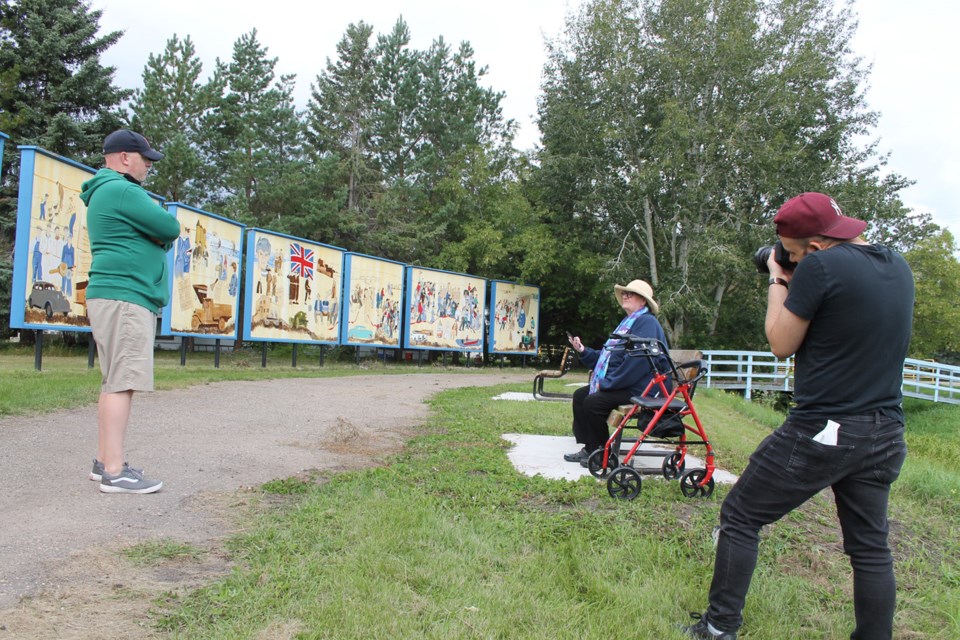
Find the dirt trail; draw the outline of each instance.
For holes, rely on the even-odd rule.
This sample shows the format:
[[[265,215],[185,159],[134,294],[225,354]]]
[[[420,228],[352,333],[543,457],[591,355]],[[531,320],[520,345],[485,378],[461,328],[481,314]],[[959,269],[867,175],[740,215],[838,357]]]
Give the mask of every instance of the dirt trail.
[[[247,504],[252,494],[243,489],[310,469],[326,474],[373,465],[399,450],[427,416],[426,398],[443,389],[530,381],[530,372],[444,373],[219,383],[135,396],[126,455],[133,466],[145,466],[148,476],[164,480],[163,491],[147,496],[101,494],[86,477],[96,448],[96,406],[36,416],[0,419],[5,489],[0,494],[0,638],[69,638],[106,637],[138,626],[137,635],[155,638],[156,632],[145,624],[150,601],[165,591],[187,589],[206,581],[228,568],[219,543],[236,529],[232,515]],[[159,568],[136,568],[116,551],[139,542],[168,538],[206,551],[201,562],[165,563]]]

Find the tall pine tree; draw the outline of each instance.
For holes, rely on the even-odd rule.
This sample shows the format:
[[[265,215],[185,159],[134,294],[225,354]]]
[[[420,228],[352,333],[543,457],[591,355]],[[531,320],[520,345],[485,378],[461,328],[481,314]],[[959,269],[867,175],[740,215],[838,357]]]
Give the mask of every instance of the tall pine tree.
[[[102,162],[101,145],[105,135],[123,124],[124,118],[120,105],[132,92],[114,86],[114,68],[101,65],[100,56],[121,37],[122,32],[98,34],[101,11],[91,10],[89,2],[82,0],[1,0],[0,5],[0,130],[10,136],[3,162],[0,202],[0,323],[0,335],[8,332],[10,288],[15,220],[16,185],[18,181],[15,146],[20,145],[37,145],[75,160],[96,166]]]
[[[213,108],[213,99],[220,94],[221,87],[213,82],[201,84],[202,65],[190,36],[181,40],[174,34],[161,54],[151,54],[143,73],[143,87],[136,90],[131,106],[133,127],[142,133],[166,154],[164,160],[156,165],[150,177],[150,186],[152,190],[172,200],[200,206],[209,191],[203,178],[207,171],[200,132],[202,119]]]
[[[275,76],[277,59],[268,57],[266,48],[260,44],[254,30],[235,41],[232,61],[226,64],[218,60],[212,84],[222,89],[222,94],[215,98],[211,112],[202,119],[206,147],[210,153],[209,160],[219,182],[215,187],[211,205],[224,207],[225,214],[245,222],[284,231],[288,223],[285,216],[298,215],[304,191],[302,146],[303,134],[292,97],[295,79],[293,75]]]

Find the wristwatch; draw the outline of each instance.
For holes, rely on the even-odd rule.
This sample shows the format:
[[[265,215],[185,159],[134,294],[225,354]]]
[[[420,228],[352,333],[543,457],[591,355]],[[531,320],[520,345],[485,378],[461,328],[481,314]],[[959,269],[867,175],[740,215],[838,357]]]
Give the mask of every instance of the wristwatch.
[[[770,277],[768,283],[770,285],[775,285],[773,284],[781,285],[789,289],[789,284],[785,279],[778,277]]]

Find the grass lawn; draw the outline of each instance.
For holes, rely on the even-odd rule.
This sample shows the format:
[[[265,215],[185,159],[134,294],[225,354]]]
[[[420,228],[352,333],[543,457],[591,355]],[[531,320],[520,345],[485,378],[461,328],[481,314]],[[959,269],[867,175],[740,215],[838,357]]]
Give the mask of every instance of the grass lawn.
[[[639,499],[626,503],[609,499],[604,486],[589,478],[574,483],[521,476],[509,463],[501,433],[567,434],[569,421],[567,404],[491,401],[491,397],[512,387],[449,391],[435,397],[429,430],[385,468],[335,476],[323,484],[277,481],[262,490],[290,495],[288,506],[261,519],[230,544],[239,566],[228,578],[181,598],[173,597],[158,607],[158,624],[180,638],[257,638],[281,628],[291,638],[680,638],[675,628],[690,612],[704,609],[714,550],[710,535],[727,488],[720,486],[709,500],[684,499],[675,482],[645,481]],[[958,410],[919,402],[909,405],[911,456],[893,495],[891,514],[900,590],[896,638],[960,638],[960,523],[957,493]],[[765,532],[758,569],[748,601],[743,639],[847,638],[852,627],[851,576],[828,495],[821,495]],[[720,465],[738,473],[758,441],[781,420],[776,411],[725,394],[703,392],[697,405],[717,446]]]

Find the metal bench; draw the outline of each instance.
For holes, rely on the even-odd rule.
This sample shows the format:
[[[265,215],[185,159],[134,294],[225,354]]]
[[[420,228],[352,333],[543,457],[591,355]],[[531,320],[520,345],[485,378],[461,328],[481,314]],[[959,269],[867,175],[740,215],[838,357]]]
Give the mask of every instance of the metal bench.
[[[545,379],[558,379],[565,375],[572,367],[575,359],[573,350],[569,347],[566,347],[561,358],[559,369],[555,370],[543,370],[538,372],[535,376],[533,383],[533,394],[535,399],[540,400],[568,400],[572,398],[572,394],[545,391],[543,387]]]

